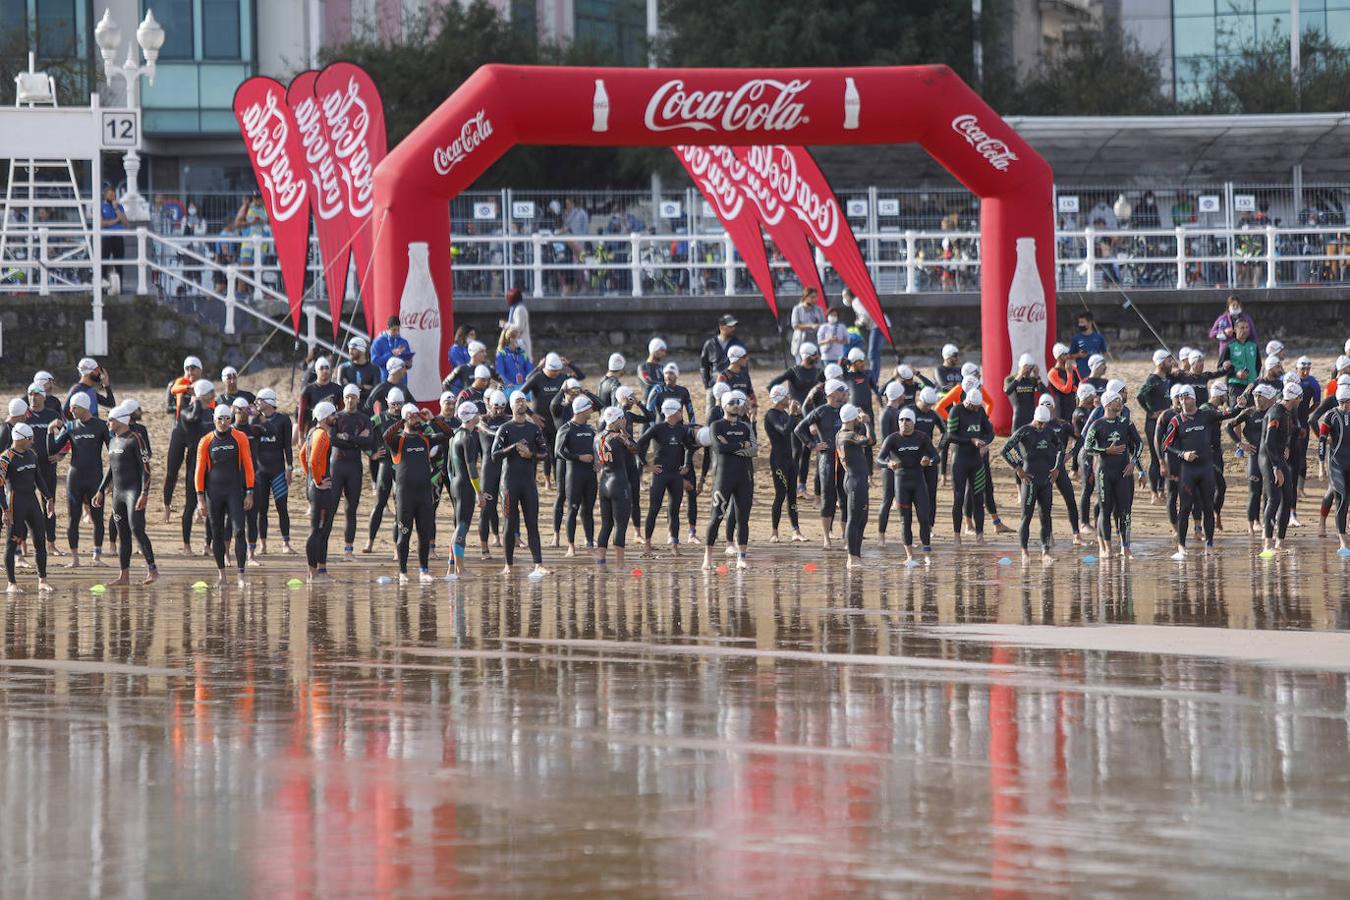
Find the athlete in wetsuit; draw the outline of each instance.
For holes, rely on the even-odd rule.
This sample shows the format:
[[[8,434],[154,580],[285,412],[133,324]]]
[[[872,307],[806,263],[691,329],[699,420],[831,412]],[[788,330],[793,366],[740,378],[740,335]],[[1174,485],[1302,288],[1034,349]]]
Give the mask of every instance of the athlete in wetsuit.
[[[479,458],[481,453],[481,443],[478,429],[481,416],[478,407],[472,402],[463,402],[455,412],[460,425],[449,446],[449,489],[453,500],[456,526],[447,576],[461,578],[467,576],[466,546],[478,495]]]
[[[1031,423],[1038,398],[1043,390],[1038,368],[1033,357],[1029,354],[1022,354],[1018,361],[1018,371],[1014,374],[1009,374],[1004,383],[1004,391],[1012,406],[1013,414],[1012,427],[1014,432]]]
[[[489,533],[497,546],[501,546],[499,505],[503,466],[502,461],[493,458],[491,451],[499,427],[511,420],[506,393],[497,389],[488,397],[488,415],[480,421],[477,432],[480,441],[479,516],[480,560],[490,559]]]
[[[951,466],[953,489],[953,520],[956,546],[960,546],[963,521],[963,513],[967,492],[971,494],[971,508],[977,541],[983,542],[984,511],[984,494],[988,487],[986,472],[986,460],[995,432],[985,410],[978,380],[963,381],[963,403],[950,407],[942,444],[956,446]]]
[[[383,435],[394,469],[396,512],[399,532],[397,548],[401,584],[408,584],[407,565],[412,531],[415,527],[418,537],[419,580],[424,583],[432,581],[429,568],[430,551],[435,539],[435,493],[432,483],[434,465],[431,458],[432,447],[446,445],[454,434],[445,422],[432,416],[430,410],[419,410],[414,404],[405,403],[402,409],[401,420],[388,426]]]
[[[580,382],[584,377],[583,372],[556,353],[550,352],[522,383],[520,390],[531,398],[534,414],[549,448],[553,448],[560,422],[555,420],[552,411],[552,403],[570,378]],[[553,510],[553,546],[560,546],[561,526],[566,502],[562,468],[566,465],[564,460],[552,457],[550,466],[545,470],[546,482],[550,488],[557,486],[558,491]]]
[[[873,441],[868,415],[850,402],[840,408],[841,429],[837,432],[835,447],[841,465],[845,473],[843,486],[848,498],[848,517],[845,533],[849,557],[847,565],[850,569],[862,563],[861,551],[867,520],[870,516],[869,485],[871,470],[869,451]]]
[[[1056,479],[1063,466],[1065,448],[1060,439],[1049,426],[1053,417],[1053,398],[1050,405],[1037,404],[1030,423],[1017,428],[1001,449],[1001,456],[1013,469],[1021,483],[1021,498],[1022,512],[1019,534],[1023,562],[1029,561],[1029,540],[1031,519],[1039,506],[1040,520],[1040,539],[1043,563],[1053,563],[1051,555],[1053,497]]]
[[[538,513],[539,505],[536,477],[539,462],[549,463],[549,447],[542,428],[529,418],[529,410],[525,393],[517,391],[511,397],[512,418],[499,427],[490,454],[504,466],[501,481],[502,498],[506,515],[506,526],[503,541],[506,560],[502,575],[511,575],[517,541],[523,518],[534,567],[531,576],[542,576],[548,574],[542,563],[542,549],[539,533]]]
[[[313,412],[318,403],[327,401],[333,404],[335,408],[341,408],[342,404],[341,394],[343,386],[332,380],[333,372],[331,362],[325,357],[319,357],[314,364],[315,380],[306,384],[302,390],[298,402],[296,417],[296,423],[309,423],[313,417]],[[300,436],[298,430],[295,436],[298,441]]]
[[[1260,533],[1263,502],[1263,481],[1259,457],[1259,446],[1261,442],[1265,414],[1278,396],[1276,389],[1265,384],[1257,385],[1252,394],[1252,404],[1240,410],[1228,423],[1225,429],[1238,448],[1238,454],[1246,459],[1248,488],[1247,517],[1249,534]]]
[[[202,362],[197,356],[187,356],[183,363],[183,375],[169,384],[166,411],[173,417],[174,423],[170,436],[163,487],[163,520],[166,524],[171,520],[173,495],[180,471],[191,448],[195,443],[189,444],[190,433],[179,428],[178,424],[194,396],[195,385],[201,380]]]
[[[745,396],[734,390],[727,394],[722,404],[723,417],[708,426],[708,446],[718,455],[711,515],[705,538],[704,570],[712,569],[711,556],[724,517],[730,515],[736,519],[735,553],[737,569],[748,568],[746,559],[750,510],[753,503],[753,460],[757,453],[755,429],[744,415],[747,405]]]
[[[599,499],[601,515],[601,526],[597,542],[597,564],[606,565],[608,545],[613,541],[615,561],[620,568],[624,565],[626,536],[631,519],[631,509],[634,487],[630,482],[631,462],[637,455],[637,445],[627,432],[624,413],[618,406],[610,406],[601,413],[602,432],[593,439],[594,454],[600,465]]]
[[[780,383],[769,389],[769,397],[771,404],[764,417],[764,426],[770,442],[769,470],[773,482],[774,496],[771,514],[771,543],[779,542],[779,528],[784,507],[786,506],[794,543],[806,540],[800,529],[797,506],[798,481],[797,464],[797,446],[794,436],[795,429],[803,419],[800,404],[792,397],[790,386]]]
[[[1280,400],[1272,405],[1265,413],[1259,456],[1265,499],[1265,508],[1263,517],[1264,537],[1263,553],[1268,555],[1282,550],[1295,498],[1296,482],[1290,464],[1291,447],[1296,426],[1294,411],[1302,399],[1302,387],[1298,384],[1284,385]]]
[[[600,381],[597,387],[597,394],[599,405],[602,409],[612,405],[617,405],[614,395],[615,391],[622,385],[622,379],[626,365],[626,361],[623,355],[617,352],[611,354],[608,361],[606,374]]]
[[[300,454],[301,467],[305,478],[310,514],[310,528],[306,543],[306,557],[309,583],[328,581],[327,566],[328,542],[337,508],[337,502],[329,472],[332,450],[331,435],[336,425],[337,409],[331,401],[322,400],[313,409],[314,425],[304,437]]]
[[[47,484],[58,486],[57,462],[52,458],[51,443],[52,435],[49,429],[52,422],[62,418],[60,403],[45,393],[40,383],[35,380],[28,388],[28,410],[25,417],[20,418],[35,431],[33,449],[38,458],[38,463]],[[59,556],[64,554],[55,546],[56,536],[56,515],[48,515],[46,509],[42,511],[46,524],[46,534],[49,555]],[[0,437],[0,451],[9,445],[8,437]],[[137,425],[140,430],[144,433],[144,426]]]
[[[1227,416],[1212,408],[1197,407],[1194,389],[1188,385],[1181,385],[1176,388],[1182,409],[1168,424],[1161,448],[1169,456],[1169,467],[1180,463],[1178,483],[1180,496],[1176,531],[1178,550],[1173,558],[1180,560],[1186,557],[1186,539],[1193,507],[1197,503],[1201,506],[1206,550],[1213,548],[1214,520],[1213,504],[1216,489],[1213,467],[1211,430]]]
[[[1340,544],[1341,556],[1350,553],[1350,539],[1347,535],[1347,519],[1350,512],[1350,439],[1350,385],[1337,387],[1335,395],[1336,408],[1326,412],[1317,422],[1319,436],[1327,445],[1326,464],[1332,489],[1337,497],[1336,516],[1336,526]]]
[[[336,381],[344,388],[349,385],[355,385],[359,391],[359,407],[369,415],[370,411],[369,398],[375,387],[382,380],[380,369],[369,359],[368,346],[364,338],[355,335],[348,342],[349,359],[337,366]]]
[[[619,385],[614,391],[612,397],[613,404],[619,407],[624,413],[624,432],[635,441],[637,435],[653,421],[653,416],[649,415],[638,399],[635,392],[626,385]],[[641,479],[642,469],[635,453],[628,456],[629,471],[628,475],[631,492],[631,519],[635,539],[646,546],[647,540],[642,528],[641,499]]]
[[[1070,420],[1075,439],[1070,454],[1070,463],[1075,472],[1080,474],[1081,484],[1078,503],[1080,528],[1087,529],[1093,527],[1093,511],[1096,489],[1095,480],[1094,457],[1084,452],[1088,419],[1096,408],[1098,397],[1098,390],[1091,384],[1081,383],[1076,393],[1077,401]]]
[[[373,429],[369,415],[360,409],[360,387],[355,384],[349,384],[342,388],[343,409],[337,414],[336,424],[330,435],[333,450],[330,474],[335,502],[345,505],[344,560],[355,561],[354,544],[356,535],[358,509],[365,478],[365,454],[375,451],[378,439]]]
[[[393,464],[387,447],[381,441],[371,456],[375,466],[374,482],[376,495],[368,525],[368,541],[362,552],[371,554],[389,498],[393,492],[394,480]],[[382,435],[392,424],[400,422],[405,399],[401,390],[393,389],[386,394],[382,401],[383,410],[373,415],[371,421],[375,434]],[[392,540],[397,545],[398,535],[397,522],[394,523]]]
[[[175,427],[186,447],[185,459],[187,478],[194,479],[197,466],[197,449],[202,438],[210,433],[213,428],[213,418],[216,405],[214,386],[209,380],[198,380],[193,387],[193,396],[182,412]],[[185,495],[185,503],[181,518],[183,553],[190,556],[193,552],[191,546],[191,536],[198,506],[198,493],[189,487]],[[206,532],[208,549],[211,542],[210,522],[206,521]],[[166,498],[172,494],[172,485],[166,480]]]
[[[238,382],[239,375],[238,370],[231,366],[226,366],[222,371],[222,380],[225,389],[217,395],[217,402],[234,408],[236,399],[243,398],[250,407],[256,400],[256,396],[251,392],[241,389]]]
[[[49,516],[55,507],[55,485],[45,481],[33,447],[34,432],[28,424],[18,423],[12,427],[10,434],[11,446],[0,453],[0,510],[6,530],[4,559],[8,594],[22,593],[16,581],[15,569],[17,548],[31,533],[38,576],[38,590],[43,593],[51,591],[51,587],[47,580],[47,558],[45,524],[42,513],[44,503]]]
[[[148,568],[144,584],[154,583],[158,577],[153,549],[147,533],[145,511],[151,487],[150,451],[143,439],[131,428],[132,410],[124,404],[112,410],[108,420],[112,434],[108,447],[108,467],[93,502],[96,507],[103,507],[110,487],[112,492],[112,526],[117,532],[120,575],[113,585],[129,585],[133,534]]]
[[[1060,401],[1050,393],[1045,393],[1039,398],[1038,405],[1050,409],[1052,417],[1046,427],[1059,443],[1064,456],[1057,470],[1055,486],[1065,503],[1070,523],[1073,547],[1082,545],[1077,499],[1068,470],[1074,438],[1073,427],[1069,422],[1058,416]]]
[[[879,445],[884,447],[888,438],[899,431],[899,414],[902,408],[906,408],[904,402],[905,394],[902,386],[893,381],[886,385],[884,392],[885,404],[878,422],[876,434]],[[886,535],[892,510],[895,506],[895,487],[894,466],[882,481],[882,495],[878,519],[879,542],[882,547],[886,547]]]
[[[907,565],[915,564],[913,553],[913,523],[917,517],[925,565],[930,561],[932,514],[930,507],[932,500],[927,475],[930,471],[935,474],[939,463],[939,455],[931,440],[930,434],[916,429],[917,413],[913,407],[900,408],[896,416],[897,430],[886,437],[879,450],[878,459],[889,467],[888,481],[894,481],[892,495],[899,508],[902,521],[902,533]]]
[[[91,564],[102,567],[102,547],[104,536],[104,514],[102,508],[93,506],[92,502],[103,479],[103,455],[110,436],[107,424],[92,415],[88,394],[74,393],[69,400],[70,421],[55,421],[49,426],[51,454],[56,455],[69,450],[70,455],[67,479],[67,537],[71,555],[70,568],[79,567],[79,526],[84,510],[88,509],[92,521],[94,545]]]
[[[201,507],[197,515],[211,520],[212,548],[218,570],[218,583],[223,584],[225,579],[226,516],[233,535],[238,583],[243,586],[247,561],[246,528],[246,513],[253,504],[254,470],[247,436],[232,427],[232,410],[219,404],[214,410],[214,430],[199,441],[196,454],[195,485]]]
[[[276,508],[278,525],[286,553],[292,553],[288,504],[289,483],[293,466],[292,435],[292,423],[288,416],[278,411],[278,397],[272,389],[265,388],[258,393],[257,414],[252,422],[258,429],[256,442],[255,479],[258,489],[255,493],[255,506],[260,552],[265,555],[268,551],[267,545],[268,523],[267,509],[270,497]]]
[[[588,395],[578,393],[570,405],[570,419],[562,424],[557,433],[554,444],[554,453],[566,463],[562,468],[563,480],[560,489],[566,500],[567,551],[565,557],[574,557],[577,520],[580,515],[588,549],[594,545],[594,516],[598,485],[595,462],[596,431],[591,422],[594,403]]]
[[[847,386],[842,380],[833,379],[826,382],[823,389],[826,402],[812,409],[793,430],[798,440],[805,442],[818,454],[817,461],[821,501],[820,515],[823,533],[823,547],[828,550],[832,547],[833,527],[842,479],[837,470],[835,444],[841,424],[840,411],[847,398]]]
[[[687,485],[694,479],[693,460],[697,439],[693,428],[682,421],[683,405],[676,398],[668,398],[661,406],[661,420],[649,426],[638,439],[638,454],[644,471],[651,472],[646,525],[646,543],[650,554],[651,537],[665,497],[668,504],[669,536],[673,553],[679,556],[679,513],[681,501]],[[648,462],[649,448],[654,444],[656,448],[654,461]]]
[[[801,344],[798,351],[798,362],[767,383],[770,390],[782,383],[788,387],[792,399],[803,412],[807,396],[814,387],[824,383],[824,375],[819,365],[820,353],[816,345],[808,341]],[[798,495],[806,494],[806,478],[809,471],[810,444],[799,440],[794,435],[794,466],[798,479],[795,489]]]
[[[1131,539],[1132,508],[1135,488],[1135,472],[1141,468],[1140,459],[1143,441],[1134,425],[1122,415],[1126,405],[1120,392],[1109,392],[1103,396],[1103,416],[1090,424],[1084,437],[1084,451],[1092,460],[1099,505],[1097,527],[1099,554],[1103,559],[1110,558],[1112,551],[1112,525],[1117,525],[1123,555],[1132,558]]]
[[[1170,390],[1173,384],[1171,376],[1176,362],[1166,349],[1158,349],[1153,355],[1154,371],[1147,376],[1135,397],[1145,413],[1143,434],[1149,450],[1148,479],[1155,503],[1163,500],[1163,486],[1158,449],[1157,425],[1159,416],[1170,406]]]

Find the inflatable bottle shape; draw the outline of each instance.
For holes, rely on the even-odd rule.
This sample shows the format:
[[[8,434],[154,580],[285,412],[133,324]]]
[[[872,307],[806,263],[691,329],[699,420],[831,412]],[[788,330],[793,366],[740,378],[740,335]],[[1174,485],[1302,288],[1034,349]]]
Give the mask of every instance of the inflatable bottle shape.
[[[401,336],[407,340],[414,355],[413,365],[408,374],[408,386],[413,396],[421,403],[434,402],[441,394],[441,380],[439,363],[441,356],[441,325],[438,299],[429,266],[429,245],[423,241],[408,244],[409,263],[408,273],[400,300],[399,313],[401,324]]]
[[[1041,371],[1043,381],[1045,375],[1046,307],[1044,290],[1037,267],[1035,238],[1030,237],[1016,238],[1017,257],[1014,275],[1010,288],[1007,307],[1008,332],[1010,344],[1010,359],[1014,372],[1023,353],[1030,354]]]

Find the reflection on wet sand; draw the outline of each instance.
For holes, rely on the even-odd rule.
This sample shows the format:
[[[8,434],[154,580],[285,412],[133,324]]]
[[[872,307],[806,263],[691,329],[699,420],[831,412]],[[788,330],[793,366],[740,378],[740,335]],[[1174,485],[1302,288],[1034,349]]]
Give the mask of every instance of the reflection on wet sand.
[[[1240,554],[1194,561],[998,566],[993,558],[940,556],[926,572],[874,568],[847,578],[833,556],[814,573],[766,553],[762,570],[711,578],[657,561],[643,577],[570,568],[543,583],[485,578],[409,591],[362,581],[313,592],[265,578],[243,591],[197,593],[173,583],[110,592],[98,600],[66,588],[49,598],[25,595],[5,606],[0,681],[0,867],[14,895],[249,893],[783,894],[1148,892],[1193,894],[1346,893],[1350,841],[1350,680],[1341,672],[1296,670],[1250,659],[1155,653],[1143,640],[1126,650],[1024,645],[1025,625],[1123,624],[1332,631],[1350,624],[1349,569],[1332,553],[1266,563]],[[951,625],[1006,628],[981,636]]]

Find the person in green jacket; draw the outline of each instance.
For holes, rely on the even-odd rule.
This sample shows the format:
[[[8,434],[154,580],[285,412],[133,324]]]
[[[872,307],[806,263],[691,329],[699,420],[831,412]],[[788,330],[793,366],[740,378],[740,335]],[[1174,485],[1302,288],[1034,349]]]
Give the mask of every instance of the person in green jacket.
[[[1231,396],[1236,396],[1245,391],[1257,378],[1260,373],[1259,356],[1260,351],[1255,341],[1250,337],[1250,328],[1246,320],[1238,319],[1234,324],[1234,338],[1225,345],[1219,360],[1219,370],[1226,373]]]

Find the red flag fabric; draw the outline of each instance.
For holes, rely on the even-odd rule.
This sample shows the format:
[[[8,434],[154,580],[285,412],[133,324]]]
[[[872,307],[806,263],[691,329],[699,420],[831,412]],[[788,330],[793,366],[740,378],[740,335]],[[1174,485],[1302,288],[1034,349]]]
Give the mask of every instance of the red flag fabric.
[[[789,212],[774,190],[773,186],[751,161],[750,152],[758,148],[737,146],[732,148],[735,156],[746,168],[746,180],[747,194],[754,204],[767,233],[804,285],[815,288],[823,304],[826,297],[813,254],[801,225]]]
[[[312,190],[311,203],[329,301],[334,341],[337,342],[348,276],[350,253],[350,236],[347,206],[332,145],[327,137],[327,131],[314,89],[318,71],[307,71],[295,76],[287,90],[287,100],[296,121]]]
[[[308,225],[309,197],[306,165],[294,116],[286,102],[286,88],[274,79],[258,75],[243,82],[234,93],[233,106],[269,219],[294,328],[299,333],[308,243]]]
[[[839,203],[818,165],[805,147],[774,145],[751,148],[751,158],[767,168],[771,184],[784,203],[804,225],[812,241],[823,253],[845,283],[861,301],[868,314],[881,330],[888,342],[892,342],[871,277],[851,229],[841,212]]]
[[[744,192],[745,168],[729,147],[680,145],[673,148],[678,158],[689,173],[699,191],[713,208],[745,262],[752,279],[763,294],[775,319],[779,316],[772,276],[760,231],[758,214]]]
[[[387,152],[387,137],[382,99],[369,74],[350,62],[336,62],[324,68],[316,77],[315,92],[322,109],[328,139],[333,148],[346,199],[346,208],[352,253],[355,257],[359,291],[368,330],[373,336],[377,327],[374,305],[372,260],[378,223],[372,223],[374,168],[384,159]]]

